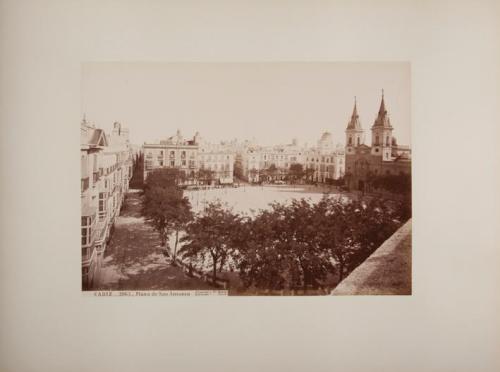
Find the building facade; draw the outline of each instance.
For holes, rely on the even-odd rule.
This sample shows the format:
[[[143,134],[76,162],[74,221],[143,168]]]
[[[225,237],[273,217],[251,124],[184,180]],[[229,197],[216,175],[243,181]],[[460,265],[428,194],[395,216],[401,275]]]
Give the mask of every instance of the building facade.
[[[199,166],[198,173],[209,175],[208,183],[229,184],[233,184],[233,178],[235,158],[234,152],[224,144],[210,144],[202,142],[198,154]],[[207,180],[206,176],[201,175],[199,178]]]
[[[313,182],[326,183],[343,177],[345,170],[345,153],[342,145],[333,146],[333,135],[329,132],[324,132],[315,148],[310,149],[307,153],[305,165],[306,177]]]
[[[353,112],[346,128],[346,184],[348,188],[352,190],[369,191],[370,180],[378,176],[388,175],[411,174],[411,151],[409,146],[402,146],[397,144],[397,140],[393,135],[393,127],[390,121],[389,115],[385,105],[383,92],[380,107],[376,118],[371,128],[371,146],[364,145],[364,131],[361,124],[357,110],[357,104],[355,101]]]
[[[195,135],[192,140],[185,140],[178,129],[176,135],[156,143],[146,143],[143,145],[144,161],[144,180],[146,180],[149,173],[155,169],[164,168],[177,168],[184,172],[186,178],[183,185],[195,185],[201,183],[206,183],[229,184],[233,183],[233,177],[235,157],[228,145],[222,144],[212,144],[204,142],[198,132]]]
[[[185,140],[178,129],[176,135],[160,141],[156,143],[146,143],[143,145],[144,161],[144,180],[146,180],[149,173],[155,169],[162,168],[177,168],[183,171],[186,177],[186,184],[193,183],[198,169],[198,163],[197,156],[199,145],[197,135],[191,140]]]
[[[128,130],[123,130],[120,123],[114,123],[114,127],[110,136],[106,135],[104,131],[91,125],[84,119],[81,125],[81,145],[80,149],[81,163],[81,238],[82,260],[82,289],[91,289],[98,284],[102,258],[116,217],[119,213],[126,193],[128,189],[128,183],[132,175],[133,158],[128,136]]]

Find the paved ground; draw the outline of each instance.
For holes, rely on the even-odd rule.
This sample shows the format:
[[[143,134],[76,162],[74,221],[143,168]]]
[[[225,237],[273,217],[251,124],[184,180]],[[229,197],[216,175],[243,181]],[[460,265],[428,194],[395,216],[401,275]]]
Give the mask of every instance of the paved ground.
[[[412,283],[411,279],[412,261],[411,241],[412,237],[411,230],[411,220],[409,220],[385,242],[364,262],[359,266],[334,289],[332,295],[411,295],[412,291]]]
[[[323,196],[325,192],[338,195],[339,191],[335,188],[331,187],[304,185],[265,185],[261,186],[253,185],[243,185],[236,188],[230,187],[217,189],[187,191],[185,194],[190,200],[192,207],[195,212],[202,210],[207,202],[213,201],[219,199],[233,209],[236,213],[254,214],[251,212],[256,212],[261,209],[268,209],[271,202],[276,202],[287,203],[294,199],[305,198],[317,203]]]
[[[127,199],[121,214],[115,222],[115,229],[110,242],[106,249],[99,281],[98,289],[105,290],[166,290],[175,289],[179,290],[202,289],[213,289],[210,285],[198,279],[186,276],[180,268],[171,266],[170,261],[162,254],[158,235],[152,228],[145,224],[140,212],[141,204],[139,193],[132,189],[127,195]]]

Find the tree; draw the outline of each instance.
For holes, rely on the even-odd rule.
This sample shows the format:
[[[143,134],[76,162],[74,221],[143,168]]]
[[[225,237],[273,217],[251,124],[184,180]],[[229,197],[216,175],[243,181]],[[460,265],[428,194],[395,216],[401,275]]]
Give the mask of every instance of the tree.
[[[259,174],[259,171],[257,169],[253,168],[249,171],[250,180],[253,182],[255,178],[257,178]]]
[[[210,185],[212,182],[214,178],[215,172],[212,170],[207,169],[203,168],[198,171],[198,180],[200,180]]]
[[[303,167],[303,165],[299,163],[294,163],[290,165],[289,173],[293,181],[299,180],[303,178],[305,174]]]
[[[186,228],[187,224],[193,219],[193,214],[189,200],[185,197],[181,198],[174,199],[170,205],[172,213],[170,217],[172,221],[172,227],[175,232],[175,238],[174,249],[172,255],[174,266],[176,263],[177,253],[177,249],[179,241],[179,234],[182,229]]]
[[[320,251],[316,238],[315,225],[320,224],[321,216],[315,214],[313,206],[304,199],[292,201],[290,205],[275,203],[271,205],[271,210],[262,211],[250,224],[251,235],[247,238],[239,266],[241,279],[246,287],[252,286],[263,289],[286,289],[301,288],[305,289],[309,286],[318,287],[325,278],[331,268],[327,255]]]
[[[267,174],[273,179],[277,174],[279,170],[278,169],[274,163],[270,165],[267,170]]]
[[[162,246],[166,245],[169,235],[175,231],[176,237],[173,255],[175,265],[176,252],[179,239],[179,232],[192,218],[191,206],[188,199],[183,196],[183,191],[178,187],[185,176],[183,172],[175,168],[163,168],[154,171],[148,176],[144,191],[143,210],[143,214],[148,222],[159,232]]]
[[[181,203],[186,203],[180,201],[183,199],[182,194],[182,190],[172,186],[168,187],[155,186],[148,186],[147,190],[144,195],[143,206],[143,214],[147,222],[152,225],[155,230],[160,234],[161,246],[165,246],[167,242],[167,239],[173,229],[175,221],[175,215],[178,210],[174,207]]]
[[[143,188],[144,184],[144,180],[143,178],[144,174],[143,167],[144,167],[143,152],[136,154],[134,162],[133,171],[132,177],[129,184],[131,188]]]
[[[356,215],[359,211],[360,205],[356,202],[347,202],[339,198],[332,198],[325,197],[315,206],[322,221],[316,226],[317,234],[317,238],[320,246],[320,250],[326,253],[336,263],[333,267],[338,273],[338,281],[341,282],[345,275],[351,255],[358,247],[354,237],[354,232],[357,228],[357,220]]]
[[[233,171],[233,175],[237,180],[241,180],[244,178],[243,175],[243,167],[241,161],[241,156],[237,156],[234,165]]]
[[[212,280],[215,285],[216,281],[217,266],[219,263],[221,268],[231,252],[231,247],[232,237],[231,232],[233,227],[239,223],[239,216],[226,209],[219,201],[209,203],[203,212],[195,217],[193,221],[186,226],[186,235],[181,240],[184,244],[179,252],[183,257],[196,258],[204,260],[206,256],[210,256],[212,269]]]
[[[148,176],[146,180],[144,189],[146,192],[148,188],[151,188],[156,186],[166,188],[178,186],[187,178],[184,172],[178,168],[159,168],[152,171]]]
[[[372,176],[370,180],[371,185],[375,188],[379,189],[383,189],[392,193],[397,194],[403,195],[411,193],[411,175],[405,173],[396,175],[391,174],[376,176]]]
[[[315,171],[313,168],[309,167],[304,170],[306,179],[311,181],[312,182]]]

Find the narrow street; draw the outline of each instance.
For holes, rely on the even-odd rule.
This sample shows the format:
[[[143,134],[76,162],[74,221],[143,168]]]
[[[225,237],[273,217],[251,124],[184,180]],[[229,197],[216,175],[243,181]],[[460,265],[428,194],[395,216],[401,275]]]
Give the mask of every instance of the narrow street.
[[[179,268],[170,266],[170,259],[164,256],[160,247],[158,235],[150,226],[146,224],[141,214],[141,203],[139,190],[130,190],[128,194],[120,216],[116,220],[113,234],[105,252],[99,279],[98,290],[180,290],[213,289],[210,285],[199,279],[189,277]]]

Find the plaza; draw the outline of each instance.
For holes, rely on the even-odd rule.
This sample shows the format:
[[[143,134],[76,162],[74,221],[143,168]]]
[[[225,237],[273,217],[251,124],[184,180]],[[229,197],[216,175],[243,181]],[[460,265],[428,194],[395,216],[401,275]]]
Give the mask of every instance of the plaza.
[[[340,193],[334,188],[330,188],[323,186],[301,185],[249,185],[245,184],[238,187],[232,187],[216,188],[193,190],[186,191],[184,195],[189,199],[194,212],[200,212],[208,203],[218,201],[226,205],[236,213],[241,214],[252,215],[262,209],[268,209],[273,202],[288,204],[294,199],[300,199],[304,198],[314,203],[319,201],[325,193],[332,194]]]

